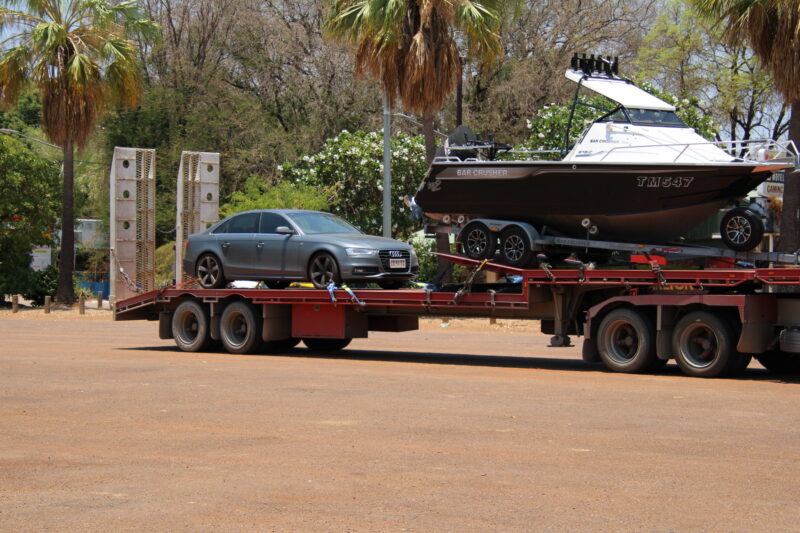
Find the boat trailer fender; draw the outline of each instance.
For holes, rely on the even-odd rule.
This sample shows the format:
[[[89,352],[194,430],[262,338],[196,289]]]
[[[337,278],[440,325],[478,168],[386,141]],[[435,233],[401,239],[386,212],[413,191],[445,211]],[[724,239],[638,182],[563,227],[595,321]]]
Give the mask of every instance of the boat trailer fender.
[[[524,222],[492,219],[477,218],[475,219],[471,219],[470,222],[480,222],[484,224],[494,233],[499,234],[509,227],[517,226],[525,232],[528,237],[532,251],[541,251],[542,249],[541,245],[535,243],[541,239],[541,236],[537,229],[532,225]]]

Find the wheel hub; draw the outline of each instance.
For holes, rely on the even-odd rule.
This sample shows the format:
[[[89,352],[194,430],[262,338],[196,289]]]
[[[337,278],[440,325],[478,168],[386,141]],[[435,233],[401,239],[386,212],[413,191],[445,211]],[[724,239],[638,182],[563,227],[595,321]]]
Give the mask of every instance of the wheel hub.
[[[610,355],[615,359],[621,362],[627,362],[634,356],[638,350],[638,337],[634,328],[628,323],[624,321],[620,321],[611,325],[611,336],[612,340],[610,347]]]
[[[685,358],[690,365],[699,368],[703,368],[713,363],[716,357],[718,349],[717,341],[714,332],[702,325],[697,325],[696,327],[688,329],[683,336],[682,341]]]
[[[523,254],[524,248],[524,244],[521,238],[516,235],[512,235],[505,239],[504,246],[504,256],[509,260],[515,262],[520,260]]]
[[[749,239],[752,232],[752,229],[748,220],[742,216],[734,216],[728,222],[726,228],[726,233],[730,241],[740,245]]]
[[[484,253],[487,247],[487,238],[484,232],[480,230],[472,230],[467,237],[467,247],[472,255],[480,255]]]

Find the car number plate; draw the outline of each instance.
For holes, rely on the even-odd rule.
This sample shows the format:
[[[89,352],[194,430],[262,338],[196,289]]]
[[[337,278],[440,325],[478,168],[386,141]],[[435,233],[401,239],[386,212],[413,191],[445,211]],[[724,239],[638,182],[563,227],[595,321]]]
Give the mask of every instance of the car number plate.
[[[404,259],[390,259],[389,262],[389,267],[392,269],[398,269],[402,268],[405,269],[406,267],[406,260]]]

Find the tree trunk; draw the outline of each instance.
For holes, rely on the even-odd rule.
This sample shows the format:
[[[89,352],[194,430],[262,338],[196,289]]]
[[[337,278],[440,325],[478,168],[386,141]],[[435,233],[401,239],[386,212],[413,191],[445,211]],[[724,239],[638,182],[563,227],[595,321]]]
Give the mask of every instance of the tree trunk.
[[[435,156],[436,149],[436,145],[433,114],[429,114],[425,113],[422,118],[422,127],[425,145],[426,161],[429,166]]]
[[[459,75],[456,90],[456,99],[455,126],[458,127],[462,125],[463,119],[463,64],[464,62],[463,58],[459,58]]]
[[[73,282],[73,273],[75,254],[74,233],[74,147],[70,141],[63,148],[63,197],[62,202],[61,235],[58,286],[55,300],[63,304],[72,305],[75,300]]]
[[[434,126],[432,114],[424,114],[422,118],[422,126],[425,143],[426,157],[426,162],[430,165],[436,153],[436,147]],[[436,251],[439,253],[450,253],[449,234],[438,233],[436,239]],[[440,257],[437,262],[438,268],[438,275],[440,275],[450,266],[450,262]],[[447,283],[451,281],[451,276],[448,271],[448,274],[443,276],[441,280],[442,283]]]
[[[778,246],[779,250],[788,253],[793,253],[800,248],[800,168],[794,172],[787,172],[785,177],[780,235]],[[800,100],[791,103],[791,114],[789,122],[789,138],[800,147]]]

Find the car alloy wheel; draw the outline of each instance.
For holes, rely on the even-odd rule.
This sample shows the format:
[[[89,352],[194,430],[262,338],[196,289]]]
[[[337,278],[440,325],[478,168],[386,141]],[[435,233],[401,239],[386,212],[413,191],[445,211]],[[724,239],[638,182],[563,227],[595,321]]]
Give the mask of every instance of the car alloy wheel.
[[[309,279],[315,288],[322,289],[326,288],[330,282],[339,283],[339,276],[338,267],[334,258],[330,255],[326,253],[320,253],[312,258],[309,268]]]
[[[196,268],[196,275],[202,288],[219,288],[225,285],[225,281],[222,267],[215,255],[205,254],[198,260]]]

